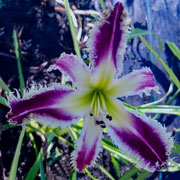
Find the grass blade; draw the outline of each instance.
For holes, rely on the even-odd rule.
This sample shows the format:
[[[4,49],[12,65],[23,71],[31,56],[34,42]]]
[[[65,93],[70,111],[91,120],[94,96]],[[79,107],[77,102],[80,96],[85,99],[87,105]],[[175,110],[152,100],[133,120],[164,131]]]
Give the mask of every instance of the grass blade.
[[[16,128],[17,126],[13,124],[9,124],[11,123],[7,124],[4,124],[2,128],[2,131],[5,131],[12,128]]]
[[[10,92],[10,90],[5,83],[1,77],[0,78],[0,87],[5,91],[8,93]]]
[[[136,180],[143,180],[151,173],[147,171],[144,171],[141,175],[140,174]]]
[[[106,11],[106,8],[104,0],[100,0],[101,8],[102,6],[103,11]]]
[[[9,179],[7,180],[15,180],[16,178],[17,169],[19,158],[22,145],[22,142],[24,137],[25,131],[25,127],[23,127],[19,138],[18,143],[15,154],[13,160],[10,171]]]
[[[138,169],[134,167],[134,168],[131,169],[122,176],[119,180],[126,180],[132,176],[139,171],[138,170]]]
[[[66,13],[68,18],[70,29],[73,41],[75,51],[78,57],[81,57],[81,55],[79,46],[76,36],[73,23],[72,18],[70,14],[70,9],[68,0],[64,0]]]
[[[15,29],[13,29],[13,37],[15,52],[16,57],[17,61],[18,72],[19,74],[20,84],[21,96],[25,95],[24,94],[24,90],[25,86],[24,79],[22,71],[21,61],[20,57],[19,48],[17,36],[17,33]]]
[[[93,177],[90,172],[89,172],[87,168],[85,168],[85,174],[86,172],[88,176],[93,180],[100,180],[98,179]]]
[[[121,153],[119,149],[113,147],[103,141],[102,140],[103,147],[104,149],[111,153],[113,154],[111,155],[116,155],[117,156],[121,159],[122,159],[124,163],[128,162],[133,163],[133,161]]]
[[[28,174],[25,179],[26,180],[34,180],[35,179],[40,168],[40,161],[42,160],[43,156],[43,152],[42,147],[38,155],[36,160],[28,173]]]
[[[40,156],[40,168],[41,180],[46,180],[46,178],[43,164],[43,158],[44,157]]]
[[[167,44],[170,49],[176,57],[180,60],[180,51],[177,46],[173,43],[168,41],[166,41]]]
[[[97,163],[94,162],[95,165],[108,177],[112,180],[115,180],[109,172],[103,167]]]
[[[141,35],[146,35],[150,34],[150,32],[146,30],[142,30],[142,29],[137,28],[133,30],[132,30],[128,36],[128,40],[130,40]]]
[[[143,113],[157,113],[166,114],[170,114],[179,115],[180,117],[180,106],[176,106],[164,105],[153,105],[155,106],[141,107],[137,107],[138,110]]]
[[[9,107],[7,103],[6,99],[1,96],[0,97],[0,104],[4,106]]]
[[[116,159],[112,156],[111,155],[111,160],[116,173],[117,177],[120,178],[120,168],[118,163]]]
[[[77,180],[77,171],[74,169],[71,173],[69,179],[70,180]]]

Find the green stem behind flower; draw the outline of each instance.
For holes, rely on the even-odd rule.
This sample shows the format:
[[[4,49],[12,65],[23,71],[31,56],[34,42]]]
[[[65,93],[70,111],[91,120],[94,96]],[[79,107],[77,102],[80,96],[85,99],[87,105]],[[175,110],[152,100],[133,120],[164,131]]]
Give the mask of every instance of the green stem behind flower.
[[[15,29],[13,31],[13,37],[14,43],[15,53],[17,61],[18,73],[19,73],[20,85],[21,94],[22,98],[24,94],[24,90],[25,86],[23,74],[22,69],[20,56],[19,49],[18,41],[17,37],[17,33]]]
[[[18,143],[15,154],[13,160],[10,171],[9,179],[7,180],[15,180],[16,178],[17,168],[19,160],[20,153],[22,145],[23,137],[24,139],[25,129],[25,125],[22,129],[18,142]]]
[[[68,0],[64,0],[66,13],[68,18],[70,29],[73,41],[75,51],[78,57],[81,57],[81,55],[79,46],[76,36],[73,23],[72,18],[70,14],[70,9]]]

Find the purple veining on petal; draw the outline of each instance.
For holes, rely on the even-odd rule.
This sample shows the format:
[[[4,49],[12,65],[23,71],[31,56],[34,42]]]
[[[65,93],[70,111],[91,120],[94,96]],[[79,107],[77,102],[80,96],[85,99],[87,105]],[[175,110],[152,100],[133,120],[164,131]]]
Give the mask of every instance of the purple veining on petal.
[[[118,61],[117,57],[118,49],[124,49],[123,45],[122,45],[122,41],[125,35],[125,31],[123,26],[123,22],[125,17],[124,8],[122,4],[120,3],[116,3],[114,8],[104,19],[103,23],[99,25],[98,29],[97,30],[94,34],[93,49],[92,57],[93,65],[94,67],[98,66],[101,62],[103,60],[107,59],[108,55],[110,55],[112,59],[114,65],[117,70],[117,61]],[[124,53],[123,51],[122,54]]]
[[[168,159],[165,142],[161,138],[158,133],[156,129],[155,129],[138,117],[130,113],[129,112],[129,117],[131,118],[133,125],[134,129],[138,132],[138,135],[130,131],[130,129],[124,129],[119,127],[110,126],[122,143],[129,147],[135,154],[139,154],[141,158],[143,158],[146,163],[150,165],[147,165],[151,168],[155,167],[157,170],[161,168],[160,167],[156,167],[157,161],[161,167],[162,164],[165,168],[166,164],[167,166],[166,162]]]
[[[80,172],[84,170],[83,169],[87,166],[91,165],[92,160],[93,160],[96,153],[97,144],[98,140],[98,136],[96,139],[93,145],[89,148],[87,146],[89,145],[85,144],[89,142],[85,142],[86,137],[84,135],[83,142],[85,143],[83,143],[81,148],[80,151],[77,152],[77,156],[75,160],[76,162],[77,168]]]
[[[14,122],[18,123],[22,123],[23,119],[28,117],[30,113],[37,112],[42,112],[45,114],[44,110],[47,112],[45,113],[49,113],[49,116],[53,114],[52,111],[57,112],[57,110],[53,110],[53,107],[50,107],[58,103],[60,99],[72,93],[73,91],[74,90],[66,89],[62,89],[58,88],[60,89],[49,90],[45,92],[40,93],[33,96],[28,99],[12,100],[14,101],[10,102],[11,111],[8,115],[8,119],[12,120]],[[49,109],[49,111],[46,110]],[[59,112],[61,115],[60,111]]]

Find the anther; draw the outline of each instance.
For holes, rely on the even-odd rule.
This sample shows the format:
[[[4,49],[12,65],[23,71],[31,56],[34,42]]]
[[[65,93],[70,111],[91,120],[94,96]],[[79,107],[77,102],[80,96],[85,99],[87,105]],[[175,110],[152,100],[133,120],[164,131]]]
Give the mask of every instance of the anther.
[[[99,121],[99,124],[104,124],[104,122],[103,121]]]
[[[100,121],[97,120],[96,123],[98,126],[100,123]]]
[[[91,114],[90,112],[90,116],[93,116],[92,112]]]
[[[109,119],[110,122],[112,119],[112,115],[111,117],[108,113],[106,116],[106,119]]]
[[[106,125],[105,124],[101,124],[101,128],[106,128]]]
[[[109,119],[109,114],[107,114],[106,117],[106,119]]]
[[[109,121],[113,120],[112,119],[112,116],[109,116]]]

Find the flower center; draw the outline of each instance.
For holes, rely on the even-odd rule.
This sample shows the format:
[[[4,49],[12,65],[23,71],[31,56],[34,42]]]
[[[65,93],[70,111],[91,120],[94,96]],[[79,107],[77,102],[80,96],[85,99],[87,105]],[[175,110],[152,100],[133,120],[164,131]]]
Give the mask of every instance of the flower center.
[[[103,128],[105,128],[106,127],[104,122],[103,121],[102,119],[101,121],[102,115],[105,115],[106,117],[106,119],[112,120],[112,116],[110,116],[107,112],[106,103],[107,105],[106,100],[106,98],[104,94],[103,90],[99,89],[95,89],[92,96],[91,109],[91,111],[90,116],[94,116],[94,120],[95,120],[97,125],[99,125]]]

